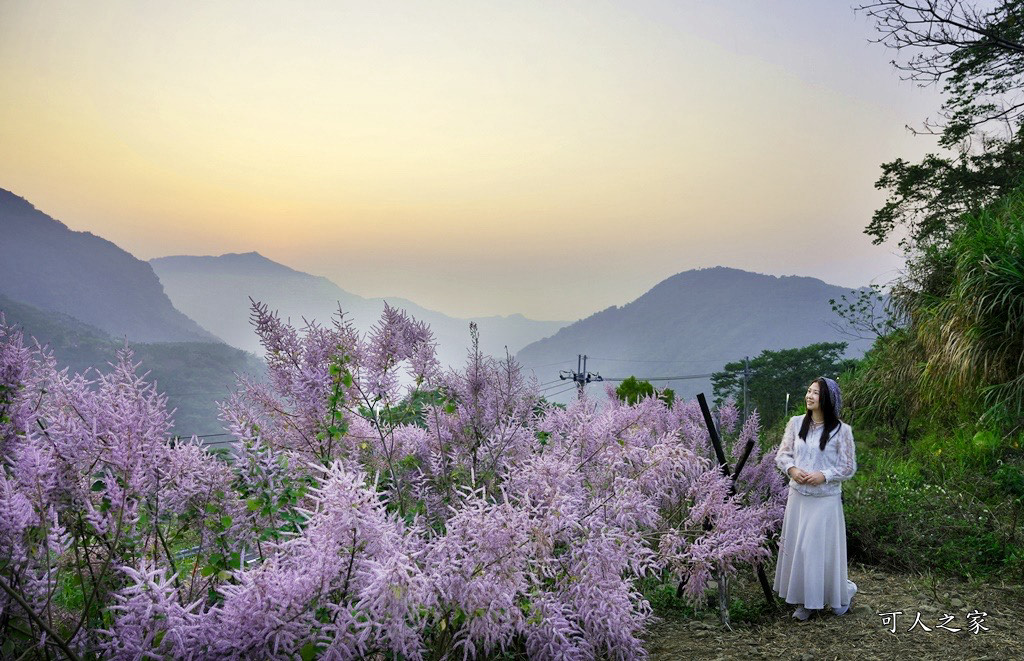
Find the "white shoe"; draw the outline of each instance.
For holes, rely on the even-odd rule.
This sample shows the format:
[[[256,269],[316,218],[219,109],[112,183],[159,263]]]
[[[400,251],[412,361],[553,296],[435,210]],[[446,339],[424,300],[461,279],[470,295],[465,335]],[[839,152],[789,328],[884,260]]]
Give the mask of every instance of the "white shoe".
[[[852,600],[858,589],[856,584],[852,581],[848,579],[848,587],[850,602],[845,606],[832,608],[835,615],[840,616],[846,614],[849,610],[852,604]]]
[[[811,611],[807,609],[802,606],[797,607],[792,616],[794,618],[801,621],[805,621],[809,619],[812,613]]]

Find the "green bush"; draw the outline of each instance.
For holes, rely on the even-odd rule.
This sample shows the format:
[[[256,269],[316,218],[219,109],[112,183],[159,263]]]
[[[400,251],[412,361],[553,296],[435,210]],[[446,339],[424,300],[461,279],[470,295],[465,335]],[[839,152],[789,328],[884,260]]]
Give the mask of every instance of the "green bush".
[[[697,610],[687,601],[677,595],[678,579],[666,574],[648,576],[638,582],[638,588],[651,605],[657,617],[674,617],[684,619],[698,619],[702,613],[717,616],[718,612],[717,599],[717,589],[710,588],[706,591],[707,603]],[[767,604],[762,594],[760,586],[753,580],[742,581],[730,579],[729,619],[733,623],[756,623],[776,614]],[[755,572],[752,566],[749,573]]]
[[[858,444],[858,473],[843,492],[850,558],[864,562],[913,571],[928,569],[961,576],[982,576],[1008,571],[1024,577],[1024,535],[1019,534],[1024,493],[1024,473],[1011,445],[991,431],[962,430],[945,436],[938,432],[930,432],[913,441],[908,452],[877,446],[867,434]]]
[[[922,245],[908,265],[908,275],[895,285],[891,294],[904,327],[880,337],[858,365],[840,379],[847,399],[846,420],[854,424],[860,470],[844,493],[851,555],[861,560],[917,570],[926,568],[963,575],[982,575],[1005,571],[1024,574],[1024,533],[1020,530],[1024,500],[1024,435],[1024,223],[1024,187],[973,214],[965,215],[947,240]]]
[[[668,388],[658,391],[654,387],[651,383],[645,380],[637,380],[635,376],[630,376],[622,381],[615,391],[616,396],[619,400],[624,402],[629,405],[633,405],[645,398],[656,396],[671,408],[675,401],[675,394],[673,390]]]
[[[840,376],[839,381],[844,395],[845,419],[857,429],[866,426],[877,429],[889,437],[896,438],[905,443],[909,435],[912,420],[920,411],[919,382],[924,356],[912,335],[906,329],[900,329],[878,339],[857,365]]]

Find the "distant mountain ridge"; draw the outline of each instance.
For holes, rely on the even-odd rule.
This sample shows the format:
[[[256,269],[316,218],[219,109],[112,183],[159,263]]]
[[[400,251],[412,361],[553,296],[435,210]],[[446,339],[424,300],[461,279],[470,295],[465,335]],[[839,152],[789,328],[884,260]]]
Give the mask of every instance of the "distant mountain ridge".
[[[304,319],[328,323],[340,307],[360,331],[366,332],[378,320],[385,299],[362,297],[344,290],[326,278],[298,271],[254,252],[207,256],[170,256],[143,262],[106,240],[87,232],[75,232],[20,197],[0,188],[0,297],[6,296],[7,307],[37,320],[56,337],[55,348],[73,353],[68,362],[110,354],[111,341],[136,343],[199,342],[217,346],[223,341],[261,356],[263,351],[249,322],[249,297],[262,302],[299,327]],[[442,364],[463,365],[470,341],[469,322],[478,323],[483,352],[502,356],[506,348],[546,384],[545,394],[564,401],[572,384],[559,381],[559,370],[576,368],[576,354],[589,355],[588,370],[607,376],[681,376],[710,373],[745,355],[827,341],[849,341],[848,356],[860,356],[871,342],[849,339],[832,325],[838,320],[827,300],[849,294],[849,290],[810,277],[765,275],[724,267],[681,272],[662,281],[634,301],[605,309],[575,323],[531,320],[519,314],[468,319],[453,318],[398,297],[386,301],[432,326]],[[204,365],[252,365],[238,356],[211,358],[203,350],[181,349],[180,370],[202,370]],[[711,389],[707,378],[657,383],[685,396]],[[155,360],[173,360],[175,349],[152,344]],[[194,392],[183,375],[183,392]]]
[[[506,345],[512,354],[525,345],[555,332],[568,322],[531,320],[520,314],[462,319],[451,317],[402,298],[365,298],[344,290],[326,278],[302,272],[273,261],[256,252],[207,256],[171,256],[152,259],[151,264],[175,306],[234,346],[262,355],[262,350],[249,322],[249,298],[262,302],[295,324],[301,325],[303,319],[329,324],[339,307],[360,331],[366,332],[379,318],[385,302],[429,324],[438,345],[438,356],[442,364],[462,366],[470,343],[469,324],[471,320],[478,324],[482,351],[494,355],[504,355]]]
[[[35,208],[31,203],[9,191],[0,188],[0,294],[41,309],[66,314],[116,337],[122,337],[135,342],[220,342],[218,338],[174,308],[150,265],[138,259],[109,241],[88,232],[77,232]]]
[[[588,369],[604,376],[682,376],[720,371],[724,363],[758,355],[761,351],[800,347],[819,342],[848,341],[847,356],[860,356],[871,344],[866,340],[853,340],[831,325],[839,320],[828,301],[849,293],[851,289],[832,285],[811,277],[762,275],[725,266],[683,272],[669,277],[632,302],[602,310],[520,350],[516,356],[525,367],[536,367],[540,381],[558,377],[558,369],[575,369],[577,354],[589,354]],[[688,397],[700,391],[711,393],[708,378],[656,383],[656,387],[672,387],[677,393]],[[593,394],[601,386],[588,386]]]

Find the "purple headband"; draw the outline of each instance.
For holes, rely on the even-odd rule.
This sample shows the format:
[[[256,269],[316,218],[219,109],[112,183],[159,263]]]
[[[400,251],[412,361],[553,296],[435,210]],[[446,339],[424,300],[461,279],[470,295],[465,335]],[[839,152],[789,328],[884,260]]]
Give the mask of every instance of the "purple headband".
[[[840,389],[838,383],[833,379],[826,377],[818,377],[823,380],[824,380],[828,388],[830,400],[831,400],[836,417],[839,418],[840,416],[842,405],[842,399]]]

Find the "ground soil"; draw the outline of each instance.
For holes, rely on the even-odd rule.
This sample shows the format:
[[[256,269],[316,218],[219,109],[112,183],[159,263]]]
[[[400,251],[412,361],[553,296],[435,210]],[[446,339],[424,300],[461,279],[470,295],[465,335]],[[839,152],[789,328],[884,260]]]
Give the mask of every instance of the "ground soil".
[[[723,627],[714,611],[708,610],[698,618],[666,614],[647,636],[647,648],[653,661],[669,660],[774,658],[793,659],[908,659],[914,661],[937,659],[1007,660],[1024,658],[1024,585],[996,580],[981,582],[913,575],[853,564],[848,573],[858,587],[851,612],[837,617],[830,611],[820,612],[804,623],[791,618],[793,606],[782,604],[776,613],[759,605],[754,613],[732,623],[731,632]],[[747,604],[765,604],[764,597],[753,575],[749,578],[741,576],[730,582],[731,595]],[[972,633],[968,625],[968,614],[975,610],[987,613],[980,624],[988,629]],[[902,611],[897,617],[895,634],[880,614]],[[961,629],[956,633],[938,628],[944,613],[955,616],[946,626]],[[918,627],[909,632],[918,612],[930,632]]]

